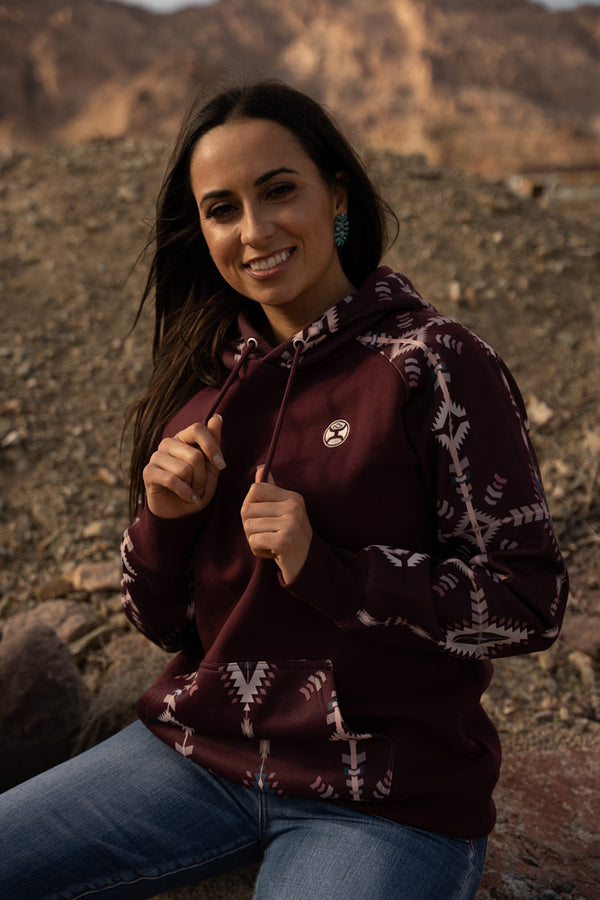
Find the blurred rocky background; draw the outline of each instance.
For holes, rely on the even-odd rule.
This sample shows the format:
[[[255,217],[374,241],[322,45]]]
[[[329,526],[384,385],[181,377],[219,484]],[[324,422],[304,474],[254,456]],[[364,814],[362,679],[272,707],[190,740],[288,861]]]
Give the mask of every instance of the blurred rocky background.
[[[599,82],[600,10],[591,5],[556,13],[528,0],[304,0],[226,0],[160,17],[138,8],[104,0],[15,0],[0,4],[0,138],[9,143],[70,142],[99,137],[171,138],[192,95],[221,77],[266,75],[284,78],[330,106],[356,138],[401,153],[424,152],[432,163],[457,166],[489,174],[539,167],[599,166],[600,102]]]
[[[126,483],[129,435],[121,435],[125,412],[148,376],[152,324],[148,315],[130,332],[148,262],[141,255],[176,125],[194,94],[233,77],[280,76],[330,105],[363,154],[400,220],[400,234],[386,261],[408,274],[426,297],[493,345],[508,362],[524,394],[557,533],[571,570],[571,598],[563,635],[549,652],[496,662],[496,677],[484,702],[500,731],[507,757],[497,795],[500,815],[479,900],[600,899],[600,377],[598,365],[600,342],[600,8],[589,6],[555,14],[526,0],[294,0],[229,0],[163,17],[105,0],[0,2],[0,317],[0,791],[90,746],[133,719],[135,700],[168,658],[133,631],[119,610],[119,534],[127,524]],[[252,868],[170,896],[171,900],[251,897]]]

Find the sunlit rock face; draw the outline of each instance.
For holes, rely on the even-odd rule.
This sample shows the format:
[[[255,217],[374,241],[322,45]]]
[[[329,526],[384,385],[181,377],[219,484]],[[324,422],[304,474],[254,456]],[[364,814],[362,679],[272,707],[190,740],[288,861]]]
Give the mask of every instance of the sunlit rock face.
[[[588,167],[600,164],[600,91],[600,9],[589,5],[567,12],[553,12],[528,0],[491,0],[484,4],[466,0],[297,0],[292,5],[273,0],[229,0],[159,16],[132,6],[98,0],[40,0],[25,14],[16,3],[0,6],[0,51],[4,64],[0,73],[0,144],[45,141],[73,142],[100,137],[171,137],[183,111],[197,92],[214,86],[223,76],[279,76],[314,95],[335,111],[357,140],[405,153],[424,152],[432,163],[456,165],[490,175],[526,169]]]

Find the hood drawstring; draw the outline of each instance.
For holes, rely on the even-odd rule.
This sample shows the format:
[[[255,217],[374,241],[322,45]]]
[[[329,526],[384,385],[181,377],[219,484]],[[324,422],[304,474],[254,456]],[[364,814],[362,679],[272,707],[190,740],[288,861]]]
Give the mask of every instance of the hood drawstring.
[[[293,342],[295,352],[278,415],[265,462],[261,472],[260,482],[265,482],[268,477],[288,403],[291,388],[302,352],[305,346],[305,341],[300,338],[296,338]]]
[[[231,384],[236,377],[246,361],[249,355],[257,348],[258,344],[257,340],[253,337],[249,337],[246,342],[245,346],[239,358],[227,377],[217,396],[205,417],[204,424],[206,425],[212,417],[226,394]]]
[[[293,342],[295,351],[289,374],[265,461],[261,474],[261,481],[266,481],[269,473],[281,430],[290,395],[291,389],[302,352],[305,346],[305,340],[296,337]],[[258,343],[254,337],[247,338],[246,344],[239,358],[229,374],[204,419],[205,426],[218,408],[232,383],[239,373],[249,355],[257,348]]]

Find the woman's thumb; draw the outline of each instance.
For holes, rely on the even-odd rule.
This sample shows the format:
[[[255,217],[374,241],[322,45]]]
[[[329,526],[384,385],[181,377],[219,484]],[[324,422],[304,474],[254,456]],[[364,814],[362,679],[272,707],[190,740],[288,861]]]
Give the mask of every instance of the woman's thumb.
[[[275,484],[275,481],[270,471],[267,474],[267,479],[264,478],[265,465],[259,465],[256,470],[255,479],[255,483],[260,483],[265,482],[271,484]]]
[[[220,445],[222,434],[223,419],[220,414],[216,413],[210,419],[207,424],[207,428],[213,435]]]

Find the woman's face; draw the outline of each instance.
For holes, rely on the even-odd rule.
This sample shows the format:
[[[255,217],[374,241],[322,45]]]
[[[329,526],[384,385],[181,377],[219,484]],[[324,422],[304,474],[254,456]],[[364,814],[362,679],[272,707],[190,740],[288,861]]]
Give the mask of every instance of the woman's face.
[[[249,118],[215,127],[200,139],[193,152],[190,167],[191,185],[199,210],[201,228],[214,262],[224,279],[238,292],[262,305],[276,338],[283,340],[291,336],[353,290],[342,269],[334,243],[334,219],[338,213],[347,209],[346,188],[327,184],[314,163],[291,132],[271,120]]]

